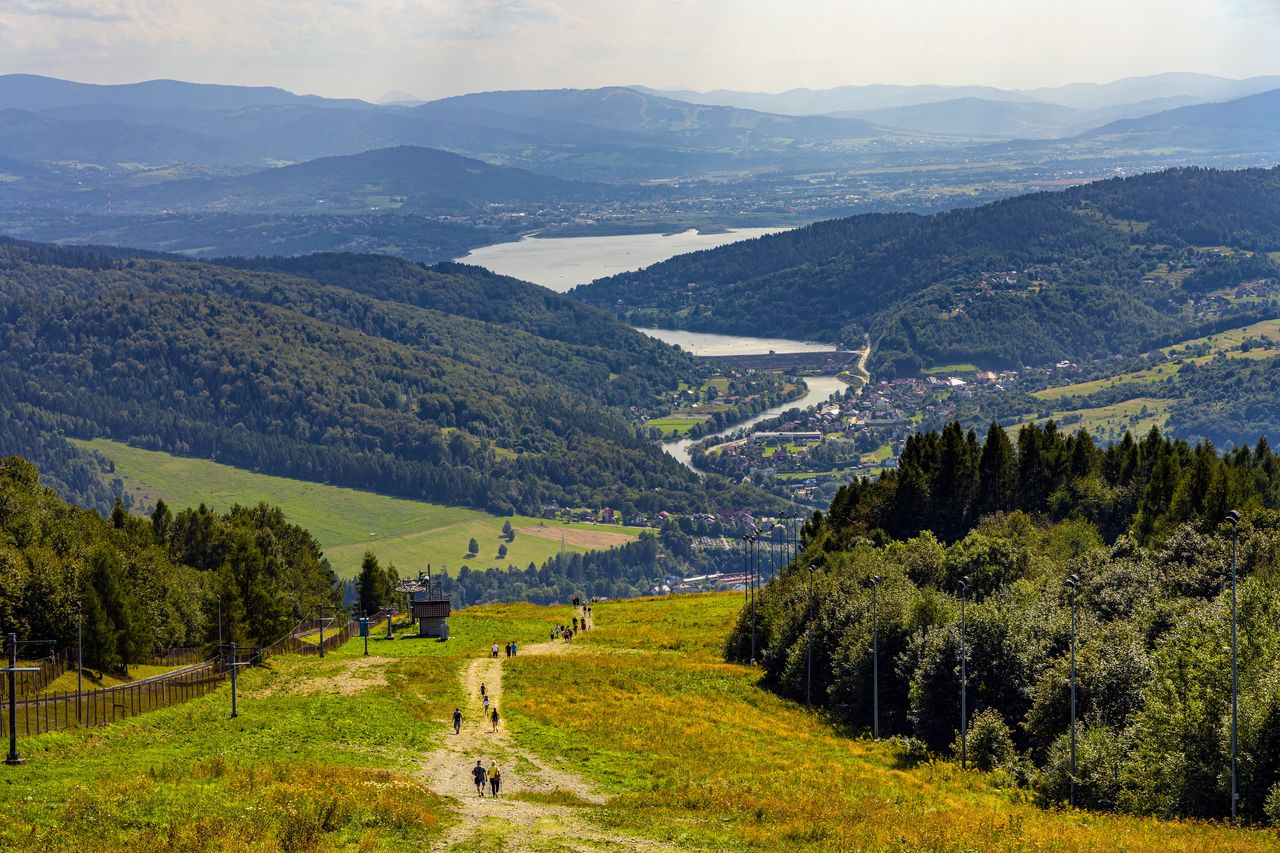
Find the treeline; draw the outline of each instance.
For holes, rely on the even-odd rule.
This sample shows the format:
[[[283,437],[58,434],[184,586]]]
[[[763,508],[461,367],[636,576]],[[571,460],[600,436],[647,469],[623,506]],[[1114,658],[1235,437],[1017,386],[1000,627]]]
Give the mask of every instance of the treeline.
[[[435,576],[440,582],[439,589],[451,595],[454,608],[494,602],[529,602],[537,604],[567,603],[577,596],[623,598],[646,594],[650,583],[662,576],[662,570],[657,536],[643,532],[635,542],[601,551],[561,554],[552,557],[539,567],[532,563],[525,569],[495,569],[474,571],[465,565],[452,577],[447,571]]]
[[[1280,461],[1263,438],[1252,448],[1246,445],[1221,456],[1208,441],[1194,446],[1165,437],[1155,427],[1139,441],[1128,433],[1119,441],[1101,449],[1085,430],[1069,435],[1051,422],[1021,427],[1014,442],[1002,427],[992,423],[981,443],[973,430],[966,432],[955,421],[940,432],[919,433],[908,438],[896,470],[840,488],[829,510],[830,525],[849,541],[863,535],[880,541],[908,539],[927,529],[946,543],[961,538],[982,517],[999,512],[1021,510],[1055,519],[1075,518],[1090,522],[1109,542],[1128,531],[1145,545],[1184,522],[1214,526],[1231,506],[1280,507]]]
[[[146,448],[213,459],[251,470],[490,510],[538,514],[544,504],[685,511],[710,508],[707,486],[651,443],[633,421],[682,381],[698,381],[700,369],[691,358],[548,290],[454,265],[430,269],[396,260],[330,257],[259,263],[299,273],[294,275],[0,241],[0,413],[34,412],[44,434],[109,437]],[[34,452],[36,442],[23,440],[6,450]],[[355,289],[322,284],[301,275],[337,280]],[[438,310],[456,301],[456,314]]]
[[[881,736],[902,736],[908,757],[933,752],[959,756],[961,632],[966,651],[969,760],[1010,786],[1024,786],[1048,804],[1065,802],[1071,783],[1068,676],[1071,644],[1071,576],[1078,577],[1076,651],[1079,726],[1074,798],[1079,806],[1167,816],[1222,817],[1230,812],[1231,532],[1225,512],[1239,509],[1240,765],[1241,815],[1249,822],[1280,822],[1280,696],[1273,679],[1280,665],[1280,461],[1265,442],[1219,455],[1208,443],[1192,447],[1153,433],[1100,451],[1086,435],[1063,436],[1051,427],[1026,427],[1013,442],[995,427],[984,444],[955,428],[919,436],[904,457],[905,470],[841,490],[829,512],[809,519],[802,555],[742,613],[725,648],[730,659],[745,660],[754,652],[768,683],[787,696],[803,701],[812,654],[812,698],[855,733],[872,727],[872,600],[875,596]]]
[[[575,290],[575,296],[640,323],[712,331],[858,343],[868,331],[876,347],[871,367],[880,376],[911,374],[925,365],[964,362],[1007,367],[1141,353],[1163,339],[1189,337],[1187,303],[1205,288],[1274,273],[1266,256],[1207,262],[1201,275],[1180,284],[1160,272],[1180,268],[1192,247],[1219,246],[1255,253],[1280,251],[1280,169],[1225,171],[1185,168],[1025,196],[929,216],[871,214],[827,222],[672,259],[641,271],[607,278]],[[1228,306],[1223,313],[1247,317],[1249,306]]]
[[[40,482],[38,470],[26,460],[14,456],[0,462],[0,630],[15,632],[21,640],[51,640],[59,650],[76,646],[78,611],[83,613],[85,662],[90,666],[115,672],[171,647],[213,646],[217,639],[220,613],[223,640],[245,643],[271,643],[317,606],[340,604],[339,586],[309,533],[287,522],[278,509],[264,505],[235,508],[223,515],[202,507],[173,514],[161,501],[150,518],[132,516],[118,502],[107,520],[95,512],[68,504]]]

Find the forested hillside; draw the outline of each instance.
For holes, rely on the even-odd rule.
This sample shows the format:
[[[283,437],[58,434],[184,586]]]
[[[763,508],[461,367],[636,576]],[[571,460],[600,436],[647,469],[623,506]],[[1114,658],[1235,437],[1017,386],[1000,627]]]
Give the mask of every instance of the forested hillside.
[[[264,504],[219,514],[202,507],[174,513],[161,504],[149,519],[129,515],[119,504],[106,520],[96,512],[69,505],[40,483],[37,468],[22,458],[0,459],[0,624],[20,637],[51,640],[58,649],[74,646],[77,634],[77,601],[82,603],[86,664],[114,672],[171,647],[204,646],[215,641],[218,629],[217,602],[220,598],[223,639],[254,643],[272,643],[318,606],[340,604],[339,586],[309,533],[287,522],[278,510]]]
[[[158,258],[132,259],[118,250],[100,252],[2,241],[0,245],[0,405],[8,417],[37,422],[43,435],[104,437],[276,474],[497,511],[537,513],[544,504],[656,510],[707,506],[706,490],[697,478],[640,435],[631,418],[700,370],[690,357],[554,293],[460,265],[426,269],[398,261],[335,256],[279,264],[342,286],[323,285],[311,278]],[[6,447],[28,453],[63,477],[58,447]]]
[[[1270,261],[1260,253],[1280,251],[1280,169],[1227,172],[1191,168],[1113,180],[934,215],[870,215],[832,221],[672,259],[642,271],[614,276],[577,289],[575,295],[640,324],[856,343],[868,331],[877,350],[871,364],[883,373],[912,373],[927,365],[970,362],[993,368],[1138,353],[1208,322],[1241,324],[1262,309],[1256,304],[1223,300],[1205,305],[1204,291],[1246,281]],[[1193,272],[1225,253],[1250,259],[1219,282],[1194,279]]]
[[[1169,816],[1222,817],[1230,812],[1229,742],[1232,530],[1226,512],[1239,509],[1240,751],[1241,813],[1248,822],[1280,822],[1280,772],[1275,745],[1280,703],[1273,676],[1280,663],[1280,536],[1280,459],[1264,441],[1221,455],[1208,443],[1192,447],[1156,433],[1099,449],[1086,434],[1066,435],[1052,427],[1025,427],[1013,438],[994,425],[983,441],[954,425],[910,440],[900,470],[842,488],[827,514],[816,514],[805,527],[805,551],[741,616],[726,651],[743,661],[753,653],[776,690],[803,700],[811,644],[813,700],[855,731],[872,727],[872,595],[875,588],[879,668],[880,734],[915,738],[916,749],[959,755],[962,595],[968,712],[967,760],[1009,785],[1026,787],[1051,804],[1066,801],[1071,781],[1068,684],[1073,576],[1077,579],[1078,760],[1074,795],[1078,806]]]

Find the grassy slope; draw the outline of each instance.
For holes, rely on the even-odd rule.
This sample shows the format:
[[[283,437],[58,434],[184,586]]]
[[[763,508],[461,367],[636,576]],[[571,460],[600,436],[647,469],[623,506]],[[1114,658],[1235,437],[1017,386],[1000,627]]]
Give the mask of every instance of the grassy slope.
[[[321,660],[286,656],[245,672],[240,684],[239,719],[229,720],[229,688],[226,684],[206,697],[99,729],[54,733],[22,741],[20,749],[29,764],[0,773],[0,849],[129,851],[156,849],[203,850],[421,849],[451,819],[444,801],[415,776],[421,755],[460,699],[457,672],[462,660],[483,654],[495,637],[529,644],[542,637],[548,623],[569,620],[570,609],[507,604],[454,616],[451,642],[370,639],[371,666],[365,667],[359,638]]]
[[[596,604],[596,626],[560,655],[522,656],[506,662],[504,714],[517,741],[549,761],[588,776],[613,797],[604,807],[586,810],[591,822],[640,838],[658,838],[681,850],[849,850],[1248,851],[1276,849],[1275,834],[1206,824],[1043,810],[993,786],[988,777],[941,762],[904,770],[890,745],[841,737],[825,720],[758,688],[751,669],[719,660],[719,645],[741,602],[737,593]],[[494,637],[531,646],[551,623],[568,621],[571,609],[502,604],[461,611],[451,619],[452,642],[371,639],[368,662],[358,638],[324,659],[282,657],[244,674],[239,719],[227,720],[228,690],[103,729],[40,736],[20,745],[30,764],[0,773],[0,848],[129,850],[421,849],[452,820],[449,805],[421,782],[419,761],[461,697],[457,676],[464,661],[483,654]]]
[[[365,550],[373,550],[383,563],[394,562],[403,576],[425,569],[428,562],[435,568],[526,566],[532,561],[540,565],[560,550],[559,531],[576,529],[619,534],[618,542],[640,535],[640,528],[562,523],[518,516],[508,519],[475,510],[388,497],[366,492],[253,473],[217,463],[134,448],[108,439],[74,443],[98,451],[115,462],[115,475],[124,480],[126,488],[147,505],[160,498],[175,509],[204,503],[222,511],[236,503],[252,504],[265,500],[282,508],[291,521],[311,530],[340,577],[352,577],[357,573]],[[546,526],[548,538],[519,532],[508,548],[507,558],[500,561],[496,555],[503,523],[509,519],[514,528]],[[477,558],[465,559],[469,541],[473,537],[482,545]],[[588,549],[566,542],[564,550],[581,552]]]
[[[719,646],[741,602],[735,593],[595,605],[598,628],[575,640],[574,655],[516,658],[505,679],[508,718],[518,739],[549,756],[561,756],[616,795],[599,819],[614,828],[666,839],[681,849],[842,850],[1091,850],[1168,851],[1274,849],[1276,837],[1269,833],[1234,833],[1219,826],[1045,810],[1025,802],[1018,792],[994,789],[985,776],[943,762],[902,770],[890,745],[843,738],[824,720],[759,688],[749,668],[720,661]]]

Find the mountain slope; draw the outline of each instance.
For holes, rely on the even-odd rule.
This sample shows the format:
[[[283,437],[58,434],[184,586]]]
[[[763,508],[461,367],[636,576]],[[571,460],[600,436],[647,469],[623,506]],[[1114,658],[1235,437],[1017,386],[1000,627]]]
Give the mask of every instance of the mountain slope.
[[[1280,151],[1280,86],[1273,90],[1229,101],[1188,106],[1137,118],[1119,120],[1084,134],[1083,138],[1091,141],[1120,142],[1129,146],[1172,146],[1184,150],[1239,151],[1265,150]]]
[[[585,197],[600,194],[602,187],[490,164],[436,149],[403,146],[344,156],[328,157],[237,177],[169,182],[118,195],[116,207],[154,209],[301,212],[347,212],[389,208],[404,213],[448,213],[490,203],[539,201],[546,204],[558,198]]]
[[[255,87],[194,83],[172,80],[153,80],[135,83],[110,85],[90,84],[30,74],[0,74],[0,107],[37,111],[105,104],[142,109],[179,109],[224,110],[258,106],[293,104],[330,105],[348,107],[371,105],[352,99],[328,99],[316,96],[301,96],[276,87]]]
[[[1139,352],[1152,341],[1207,322],[1221,322],[1254,311],[1247,302],[1209,305],[1181,286],[1183,278],[1201,261],[1193,246],[1231,246],[1248,253],[1280,250],[1280,169],[1231,172],[1185,169],[1083,186],[1060,193],[1042,193],[927,217],[870,215],[832,221],[669,260],[645,270],[604,279],[574,290],[574,295],[640,323],[713,331],[857,342],[868,331],[877,345],[876,366],[912,371],[923,365],[971,361],[996,366]]]
[[[560,341],[466,316],[397,301],[392,287],[381,298],[295,276],[211,265],[0,241],[0,374],[0,409],[39,423],[44,430],[86,438],[110,437],[143,446],[293,477],[494,510],[538,512],[548,500],[571,506],[704,505],[705,494],[694,476],[638,433],[627,411],[642,411],[697,370],[688,356],[536,286],[485,275],[492,298],[534,307],[576,318],[584,343]],[[400,277],[417,287],[464,291],[475,270],[454,266]],[[474,295],[470,313],[479,315],[483,299]],[[530,313],[529,326],[545,322]]]

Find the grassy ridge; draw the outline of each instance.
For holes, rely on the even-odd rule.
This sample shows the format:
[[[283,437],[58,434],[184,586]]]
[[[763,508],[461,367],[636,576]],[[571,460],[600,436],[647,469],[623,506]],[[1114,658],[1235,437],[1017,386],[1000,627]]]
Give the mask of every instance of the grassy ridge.
[[[162,498],[174,509],[202,504],[224,511],[236,503],[252,505],[264,500],[281,507],[292,522],[311,530],[340,577],[354,577],[366,550],[373,550],[383,563],[394,562],[404,576],[427,567],[458,569],[462,565],[479,568],[544,562],[562,549],[558,532],[574,530],[616,534],[616,545],[639,535],[641,528],[562,523],[521,516],[505,518],[470,509],[395,498],[362,491],[259,474],[213,462],[135,448],[109,439],[74,442],[100,453],[115,462],[115,476],[123,480],[127,490],[146,506]],[[504,560],[496,557],[505,520],[515,528],[536,527],[547,536],[518,533]],[[475,538],[481,546],[478,557],[466,559],[469,539]],[[587,551],[566,538],[564,551]]]
[[[615,795],[600,816],[610,828],[659,837],[681,849],[854,850],[1093,850],[1166,851],[1274,849],[1275,836],[1189,822],[1166,823],[1142,818],[1049,811],[1023,801],[1021,792],[997,789],[988,777],[942,762],[907,768],[890,745],[844,738],[823,720],[758,688],[752,670],[720,660],[719,645],[742,600],[733,593],[601,604],[594,609],[600,627],[577,640],[574,655],[519,658],[507,669],[507,716],[520,740],[547,755],[561,756]]]

